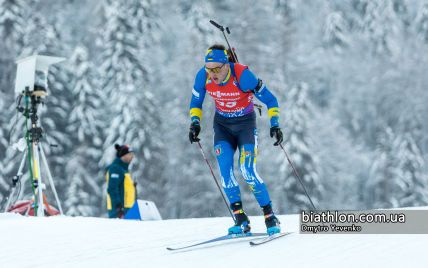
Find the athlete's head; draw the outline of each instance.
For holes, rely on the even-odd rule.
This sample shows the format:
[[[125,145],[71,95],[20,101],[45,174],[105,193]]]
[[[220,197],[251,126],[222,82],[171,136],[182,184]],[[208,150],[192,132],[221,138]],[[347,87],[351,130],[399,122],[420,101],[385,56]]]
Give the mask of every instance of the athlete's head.
[[[213,81],[217,84],[219,84],[225,79],[228,74],[230,66],[229,63],[229,58],[228,53],[224,46],[219,44],[215,44],[208,49],[205,56],[205,69],[209,75],[212,81]]]

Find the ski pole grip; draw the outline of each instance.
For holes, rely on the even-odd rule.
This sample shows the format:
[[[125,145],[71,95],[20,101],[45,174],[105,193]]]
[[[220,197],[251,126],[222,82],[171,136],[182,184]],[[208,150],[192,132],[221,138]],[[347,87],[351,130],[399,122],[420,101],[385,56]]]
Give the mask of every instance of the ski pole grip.
[[[224,27],[215,22],[216,21],[210,20],[210,23],[214,25],[216,27],[222,31],[224,31]]]

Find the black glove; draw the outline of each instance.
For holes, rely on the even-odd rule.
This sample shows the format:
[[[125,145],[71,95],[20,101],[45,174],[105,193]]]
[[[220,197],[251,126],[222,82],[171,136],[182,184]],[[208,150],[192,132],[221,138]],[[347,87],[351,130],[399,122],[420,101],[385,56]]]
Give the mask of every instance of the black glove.
[[[195,121],[191,123],[190,128],[189,135],[189,139],[191,143],[200,141],[200,139],[198,137],[199,134],[201,129],[200,125],[198,121]]]
[[[283,139],[283,134],[281,130],[278,126],[275,126],[270,128],[270,137],[274,137],[275,135],[276,142],[272,145],[276,146],[280,145],[282,143]]]
[[[125,213],[124,214],[124,209],[121,204],[118,204],[116,207],[116,211],[117,215],[116,213],[117,218],[123,218]]]

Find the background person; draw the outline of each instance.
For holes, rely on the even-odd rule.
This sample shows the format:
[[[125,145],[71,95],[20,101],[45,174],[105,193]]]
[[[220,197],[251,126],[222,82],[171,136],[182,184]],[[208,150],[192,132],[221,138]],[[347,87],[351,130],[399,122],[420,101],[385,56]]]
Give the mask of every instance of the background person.
[[[127,145],[121,145],[115,144],[116,153],[116,157],[112,164],[107,167],[106,175],[107,189],[107,206],[109,218],[122,218],[133,205],[136,200],[136,188],[128,169],[130,164],[134,157],[133,150]]]

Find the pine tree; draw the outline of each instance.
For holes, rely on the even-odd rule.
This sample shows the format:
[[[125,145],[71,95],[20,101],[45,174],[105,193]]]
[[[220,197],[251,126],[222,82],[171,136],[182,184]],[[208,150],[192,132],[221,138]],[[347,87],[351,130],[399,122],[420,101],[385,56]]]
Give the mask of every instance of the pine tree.
[[[348,46],[350,41],[348,35],[348,31],[346,21],[340,12],[332,12],[327,16],[324,30],[324,34],[323,38],[324,44],[328,47],[332,47],[335,51],[340,53],[344,47]]]
[[[276,34],[277,40],[278,41],[273,43],[277,46],[271,51],[278,55],[276,55],[271,57],[275,58],[275,62],[272,65],[276,67],[280,64],[279,68],[275,68],[275,77],[280,77],[289,78],[289,69],[294,69],[293,65],[296,64],[292,61],[295,61],[294,56],[292,51],[295,40],[294,36],[296,30],[295,17],[295,10],[291,1],[283,0],[277,0],[273,8],[274,8],[273,14],[277,24],[282,27],[274,27],[279,30]]]
[[[155,89],[150,86],[150,76],[153,72],[150,62],[145,56],[157,54],[153,51],[147,51],[155,48],[152,33],[156,31],[153,22],[147,16],[156,16],[156,6],[150,1],[145,1],[140,4],[138,1],[104,1],[103,6],[106,31],[102,32],[99,41],[101,45],[100,69],[102,78],[102,90],[107,98],[104,104],[106,109],[104,121],[108,123],[105,127],[104,154],[101,164],[106,165],[110,161],[115,143],[128,144],[135,149],[135,158],[132,173],[134,180],[139,183],[140,197],[153,200],[158,204],[162,203],[163,195],[161,191],[163,183],[160,177],[162,169],[162,143],[157,130],[161,129],[161,121],[159,115],[162,110],[155,97]],[[136,19],[132,14],[145,14]]]
[[[221,34],[208,22],[214,12],[211,3],[204,1],[180,2],[177,8],[181,12],[167,22],[166,27],[185,29],[187,31],[180,31],[173,37],[174,47],[166,50],[170,53],[164,64],[170,67],[160,70],[164,77],[168,76],[170,69],[177,70],[189,65],[189,60],[200,63],[182,74],[184,79],[175,80],[171,79],[164,79],[161,84],[166,109],[168,113],[163,114],[162,120],[169,123],[163,125],[165,136],[170,148],[179,153],[180,157],[173,153],[167,153],[165,174],[167,182],[165,188],[167,189],[164,208],[168,217],[200,217],[216,215],[227,215],[227,210],[223,206],[221,198],[211,177],[210,172],[203,159],[196,144],[190,144],[188,138],[190,120],[189,115],[189,106],[194,79],[197,71],[202,67],[204,54],[207,48],[214,43],[218,43]],[[211,118],[214,112],[212,100],[207,96],[204,103],[202,123],[202,130],[200,134],[201,143],[209,160],[212,164],[217,175],[216,160],[212,151],[213,146],[212,141]],[[203,208],[199,205],[201,201],[205,204]],[[187,196],[193,198],[181,198]],[[172,63],[171,58],[175,59]]]
[[[316,156],[312,151],[312,141],[308,132],[308,124],[310,124],[311,116],[313,109],[308,98],[308,87],[306,83],[302,83],[297,86],[293,87],[288,94],[288,98],[287,112],[285,116],[285,121],[288,122],[284,130],[286,137],[286,144],[285,148],[294,164],[313,202],[317,205],[322,197],[324,191],[320,179],[320,170]],[[278,186],[274,189],[277,200],[277,205],[280,210],[284,212],[296,212],[301,209],[312,209],[309,201],[305,194],[303,189],[288,163],[282,154],[277,158],[280,164],[277,176],[279,177]]]
[[[31,55],[34,52],[46,50],[45,44],[52,43],[48,29],[53,27],[52,26],[48,26],[42,15],[34,9],[34,0],[29,4],[19,1],[8,1],[9,3],[13,3],[14,5],[10,12],[6,12],[9,14],[17,13],[18,15],[9,21],[8,26],[14,26],[9,30],[12,35],[6,38],[6,43],[10,43],[13,47],[9,54],[5,53],[10,57],[8,73],[11,73],[17,66],[12,62],[18,58]],[[18,114],[18,121],[15,116],[16,110],[16,106],[10,98],[11,105],[8,106],[9,121],[6,125],[9,129],[14,128],[11,134],[10,141],[13,143],[17,142],[19,138],[24,136],[25,129],[24,125],[25,119]],[[6,155],[4,161],[3,172],[9,177],[15,174],[22,156],[22,154],[12,150],[6,150]],[[13,88],[10,81],[8,87],[9,89]]]
[[[1,40],[3,40],[1,45],[3,53],[1,55],[1,60],[5,57],[13,57],[22,46],[23,38],[23,33],[26,22],[25,23],[24,19],[28,13],[28,4],[23,0],[0,0],[0,34]]]
[[[192,31],[190,31],[192,42],[198,46],[191,47],[190,52],[196,57],[200,57],[199,49],[205,50],[217,40],[219,40],[216,30],[213,25],[209,21],[209,17],[214,13],[213,6],[209,2],[203,1],[197,1],[190,3],[189,7],[182,6],[182,15],[185,23],[187,27]]]
[[[69,101],[69,91],[67,87],[70,79],[70,74],[65,71],[60,67],[56,66],[51,66],[48,78],[48,90],[49,96],[43,99],[44,104],[39,104],[38,109],[39,123],[43,130],[41,145],[44,150],[60,199],[64,196],[63,192],[66,188],[66,176],[63,165],[66,161],[66,153],[70,147],[69,138],[65,132],[66,122],[66,118],[69,113],[71,105]],[[60,35],[54,21],[49,23],[40,11],[35,9],[36,5],[32,5],[26,16],[25,25],[23,26],[22,49],[18,57],[21,58],[35,54],[52,55],[58,56],[66,53],[66,44],[62,44]],[[6,152],[6,161],[5,171],[10,176],[16,173],[22,154],[10,150]],[[13,143],[25,135],[25,118],[20,116],[10,139]],[[15,106],[11,105],[9,109],[10,113],[14,114]],[[9,127],[14,124],[15,118],[10,118]],[[49,203],[53,199],[53,195],[47,194]],[[53,149],[48,145],[53,143],[59,146]],[[45,173],[41,173],[44,178],[44,182],[48,184],[46,178]],[[24,188],[28,188],[28,183]]]
[[[102,126],[101,122],[102,114],[101,99],[102,93],[99,86],[96,84],[97,74],[95,71],[95,67],[89,60],[88,51],[84,46],[78,45],[75,49],[69,60],[70,72],[74,74],[73,78],[70,82],[70,87],[74,105],[68,118],[67,133],[70,133],[70,138],[74,146],[67,155],[69,158],[65,165],[68,183],[65,206],[66,215],[81,215],[85,216],[100,215],[100,205],[103,193],[102,191],[103,177],[99,167],[98,163],[102,155]]]
[[[396,138],[394,132],[390,127],[386,127],[384,132],[380,134],[374,160],[370,170],[369,180],[367,182],[367,189],[366,191],[367,195],[366,199],[368,204],[371,204],[371,208],[387,208],[398,207],[400,203],[400,199],[399,194],[402,183],[398,180],[396,164],[397,166],[397,157],[393,151],[393,145]]]
[[[420,149],[414,137],[414,129],[399,135],[394,143],[394,149],[393,153],[397,158],[397,178],[400,183],[400,191],[396,191],[400,193],[399,206],[403,207],[412,206],[426,206],[428,203],[428,178],[425,172],[425,163]]]
[[[3,40],[0,43],[0,68],[0,109],[2,112],[0,119],[0,197],[1,201],[7,193],[11,184],[9,179],[10,175],[7,170],[11,160],[6,158],[6,153],[9,149],[9,133],[12,126],[8,121],[15,114],[13,78],[13,71],[15,67],[14,61],[22,45],[24,22],[24,18],[28,10],[28,4],[22,0],[0,0],[0,40]]]
[[[413,5],[407,0],[392,0],[392,4],[394,12],[397,16],[402,22],[403,26],[407,27],[411,25],[411,15],[409,11],[409,5]]]
[[[424,3],[417,16],[416,21],[416,29],[420,38],[426,42],[428,42],[428,3]]]
[[[360,28],[363,34],[368,40],[370,43],[370,48],[375,55],[392,55],[397,53],[397,35],[400,28],[400,22],[397,17],[393,7],[393,3],[391,0],[371,1],[363,0],[361,6],[365,7],[361,10],[362,14],[360,22]]]
[[[389,126],[379,138],[379,146],[376,152],[376,157],[371,169],[370,178],[367,185],[367,189],[370,194],[367,200],[373,202],[373,207],[378,208],[404,207],[407,206],[422,206],[428,204],[428,177],[424,174],[425,166],[425,162],[422,155],[421,150],[415,138],[420,139],[418,132],[422,129],[417,127],[407,128],[408,131],[394,133]],[[403,125],[410,126],[407,123]]]
[[[11,184],[7,177],[6,173],[5,172],[5,167],[6,163],[4,162],[5,158],[5,153],[4,153],[9,146],[7,138],[8,136],[8,132],[6,128],[4,127],[5,123],[2,116],[0,119],[0,151],[2,152],[0,155],[0,199],[3,200]],[[5,95],[1,90],[0,93],[0,110],[2,111],[7,110],[5,100],[4,102],[6,93]],[[2,207],[2,202],[0,202],[0,210]]]

